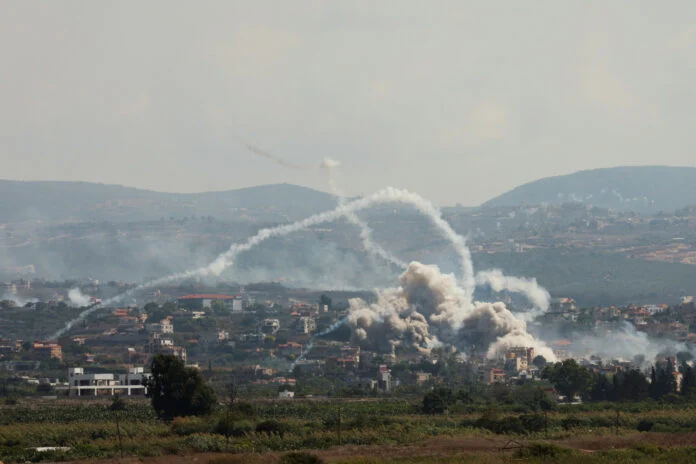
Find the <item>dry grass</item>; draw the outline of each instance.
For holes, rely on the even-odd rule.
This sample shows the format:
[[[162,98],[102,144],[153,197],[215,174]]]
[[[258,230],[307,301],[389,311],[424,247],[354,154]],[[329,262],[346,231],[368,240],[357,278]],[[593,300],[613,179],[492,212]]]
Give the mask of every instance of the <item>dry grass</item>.
[[[408,445],[382,446],[339,446],[324,450],[309,450],[323,459],[326,463],[344,463],[417,462],[445,462],[450,463],[463,462],[486,463],[519,461],[513,458],[513,451],[502,452],[499,450],[511,440],[507,437],[493,436],[488,437],[472,436],[438,437]],[[572,436],[564,439],[548,441],[554,445],[575,450],[581,454],[590,455],[597,451],[628,449],[641,445],[658,445],[664,448],[679,448],[696,444],[696,433],[672,434],[650,433],[633,433],[617,437],[589,435]],[[78,461],[83,464],[94,462],[104,464],[121,463],[128,464],[182,464],[187,463],[210,464],[256,464],[277,463],[282,453],[249,454],[197,453],[191,454],[141,458],[125,458],[122,462],[117,459],[97,461]],[[529,444],[528,440],[518,440],[523,444]]]

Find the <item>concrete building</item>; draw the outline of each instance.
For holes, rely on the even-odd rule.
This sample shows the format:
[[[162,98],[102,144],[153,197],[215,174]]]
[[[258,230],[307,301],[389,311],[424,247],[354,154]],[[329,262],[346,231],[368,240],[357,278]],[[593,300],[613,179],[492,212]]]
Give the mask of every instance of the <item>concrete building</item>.
[[[41,341],[36,341],[33,345],[33,351],[39,355],[39,357],[47,359],[55,359],[62,360],[62,346],[55,342]]]
[[[166,318],[157,323],[151,323],[146,325],[146,328],[149,333],[172,334],[174,331],[173,325],[171,319]]]
[[[380,365],[378,373],[378,387],[383,391],[387,393],[391,391],[392,387],[392,381],[391,370],[385,365]]]
[[[313,333],[316,329],[316,322],[314,318],[307,316],[302,316],[297,319],[297,331],[305,334],[309,334]]]
[[[505,383],[506,378],[506,374],[504,370],[497,368],[491,368],[487,369],[483,369],[481,372],[480,380],[487,384]]]
[[[187,360],[187,353],[185,348],[180,346],[176,346],[172,340],[158,333],[152,333],[146,346],[146,352],[151,355],[160,354],[173,355],[180,359],[185,363]]]
[[[99,374],[85,374],[83,368],[69,368],[68,373],[68,396],[78,397],[81,396],[94,396],[107,395],[112,396],[118,394],[129,396],[138,395],[144,396],[147,392],[145,384],[151,374],[145,374],[142,367],[129,368],[126,374],[101,373]]]

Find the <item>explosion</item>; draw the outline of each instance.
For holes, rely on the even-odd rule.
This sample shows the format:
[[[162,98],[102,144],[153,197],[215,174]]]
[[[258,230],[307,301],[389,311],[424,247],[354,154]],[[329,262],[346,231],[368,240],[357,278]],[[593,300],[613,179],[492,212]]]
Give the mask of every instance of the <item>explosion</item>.
[[[498,351],[517,346],[534,347],[536,352],[551,361],[556,359],[552,351],[543,341],[537,339],[527,332],[526,323],[517,317],[502,303],[475,302],[470,299],[467,292],[459,286],[453,275],[441,273],[438,267],[413,261],[409,264],[406,270],[400,277],[400,287],[376,291],[377,302],[370,304],[361,299],[351,299],[347,322],[352,331],[353,341],[362,346],[383,351],[393,351],[397,346],[406,345],[424,353],[430,352],[433,347],[446,346],[460,350],[473,345],[486,350],[488,357],[494,357]]]

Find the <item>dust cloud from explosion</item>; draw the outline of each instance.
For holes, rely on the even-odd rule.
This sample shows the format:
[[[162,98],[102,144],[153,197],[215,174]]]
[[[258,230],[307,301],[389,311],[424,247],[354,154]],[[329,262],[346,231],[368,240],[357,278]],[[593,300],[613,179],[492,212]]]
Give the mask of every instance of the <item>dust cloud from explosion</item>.
[[[475,286],[489,285],[495,292],[504,290],[523,293],[535,306],[534,315],[548,309],[548,293],[531,280],[506,276],[497,270],[475,274],[470,252],[463,237],[456,233],[442,217],[438,209],[426,199],[405,190],[386,188],[372,195],[348,202],[339,194],[333,176],[339,162],[326,158],[321,166],[329,172],[329,184],[339,198],[339,205],[333,210],[317,214],[294,223],[261,230],[244,242],[234,244],[207,266],[160,278],[142,284],[85,311],[52,336],[58,338],[71,329],[73,325],[100,308],[120,301],[140,291],[191,278],[219,275],[234,264],[237,256],[258,246],[270,238],[284,236],[320,224],[344,218],[359,228],[362,244],[370,255],[405,269],[400,278],[400,287],[376,290],[376,302],[370,304],[360,299],[351,299],[348,316],[332,326],[334,330],[345,323],[351,328],[353,340],[363,346],[392,351],[399,346],[410,346],[427,353],[435,346],[467,351],[473,345],[493,356],[503,348],[517,346],[534,347],[536,352],[550,361],[556,360],[554,354],[543,341],[537,339],[528,332],[524,319],[516,317],[503,303],[475,302],[473,298]],[[437,266],[423,264],[416,261],[407,264],[393,256],[372,240],[372,231],[357,215],[358,211],[383,203],[400,203],[410,205],[431,221],[441,235],[451,243],[460,260],[461,278],[459,283],[453,274],[443,274]]]

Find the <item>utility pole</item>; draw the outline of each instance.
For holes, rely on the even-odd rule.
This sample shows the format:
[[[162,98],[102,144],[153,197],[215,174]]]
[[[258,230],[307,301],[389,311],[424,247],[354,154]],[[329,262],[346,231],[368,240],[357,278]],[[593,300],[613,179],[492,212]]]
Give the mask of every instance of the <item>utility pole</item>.
[[[342,412],[340,400],[339,399],[338,416],[338,429],[337,427],[338,443],[340,447],[342,443],[341,435],[342,417]]]
[[[119,418],[120,414],[119,412],[116,412],[116,420],[117,432],[119,447],[120,452],[120,456],[121,462],[123,459],[123,453],[122,440],[120,428],[120,422]]]

